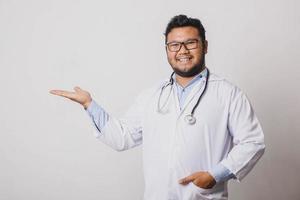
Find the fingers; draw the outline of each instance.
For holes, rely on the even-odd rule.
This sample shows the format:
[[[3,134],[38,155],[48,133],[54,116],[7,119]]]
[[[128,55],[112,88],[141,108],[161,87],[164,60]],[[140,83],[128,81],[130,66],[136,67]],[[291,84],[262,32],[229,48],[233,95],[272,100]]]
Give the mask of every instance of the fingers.
[[[191,174],[191,175],[184,178],[180,180],[179,179],[179,183],[185,185],[191,182],[193,182],[193,184],[201,188],[208,189],[212,188],[216,183],[215,179],[207,172],[201,171]]]
[[[75,88],[74,86],[74,92],[62,90],[51,90],[50,93],[56,95],[64,97],[76,102],[82,105],[86,108],[90,103],[92,100],[90,94],[86,91],[82,90],[80,87],[76,86]]]
[[[74,98],[74,92],[72,92],[61,90],[51,90],[50,93],[56,95],[64,97],[71,99]]]
[[[184,178],[179,180],[179,183],[185,185],[193,181],[194,181],[195,177],[194,175],[189,175],[191,176],[188,176]]]

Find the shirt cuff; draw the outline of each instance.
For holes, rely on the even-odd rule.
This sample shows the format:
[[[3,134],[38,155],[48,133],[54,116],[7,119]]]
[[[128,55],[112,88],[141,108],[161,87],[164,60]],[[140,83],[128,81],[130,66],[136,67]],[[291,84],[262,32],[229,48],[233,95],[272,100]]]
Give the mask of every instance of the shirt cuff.
[[[221,164],[219,164],[215,166],[212,170],[208,171],[214,178],[217,183],[228,181],[230,179],[234,177],[234,174],[228,169],[223,165]]]
[[[93,111],[97,110],[97,104],[92,98],[92,100],[90,104],[86,109],[87,113],[90,115],[92,115]]]
[[[106,124],[109,119],[109,116],[107,112],[99,105],[93,100],[92,100],[90,104],[87,108],[86,111],[88,115],[89,115],[93,122],[95,126],[99,133],[101,130]]]

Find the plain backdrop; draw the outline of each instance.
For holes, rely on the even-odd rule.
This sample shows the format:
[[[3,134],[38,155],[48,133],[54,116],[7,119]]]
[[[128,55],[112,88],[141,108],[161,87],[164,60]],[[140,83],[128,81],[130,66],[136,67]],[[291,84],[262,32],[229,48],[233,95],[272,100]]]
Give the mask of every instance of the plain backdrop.
[[[266,152],[254,169],[241,183],[230,181],[229,194],[231,200],[284,200],[300,200],[300,155],[300,123],[299,119],[300,111],[300,39],[300,3],[296,0],[232,0],[224,1],[206,0],[153,0],[149,1],[133,0],[94,1],[90,0],[0,0],[0,187],[0,200],[7,200],[61,200],[65,199],[80,200],[116,200],[120,199],[133,200],[141,200],[143,193],[142,152],[140,147],[124,152],[118,153],[95,139],[91,122],[86,112],[81,106],[66,99],[48,94],[50,89],[60,89],[71,90],[77,85],[91,92],[95,100],[115,116],[121,116],[126,110],[139,92],[160,80],[168,77],[171,71],[166,58],[163,33],[170,18],[178,14],[184,14],[201,19],[206,29],[209,46],[206,58],[207,67],[213,72],[224,77],[240,87],[250,99],[265,132]]]

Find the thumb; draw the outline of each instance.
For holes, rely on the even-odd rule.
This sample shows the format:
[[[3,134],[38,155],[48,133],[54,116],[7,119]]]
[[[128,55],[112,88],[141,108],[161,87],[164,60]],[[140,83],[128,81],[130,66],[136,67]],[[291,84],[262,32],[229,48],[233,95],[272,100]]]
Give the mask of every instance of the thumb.
[[[80,87],[76,86],[75,88],[74,86],[74,90],[77,92],[81,91],[82,89]]]
[[[179,183],[185,185],[193,181],[194,181],[195,178],[194,175],[189,175],[191,176],[188,176],[179,180]]]

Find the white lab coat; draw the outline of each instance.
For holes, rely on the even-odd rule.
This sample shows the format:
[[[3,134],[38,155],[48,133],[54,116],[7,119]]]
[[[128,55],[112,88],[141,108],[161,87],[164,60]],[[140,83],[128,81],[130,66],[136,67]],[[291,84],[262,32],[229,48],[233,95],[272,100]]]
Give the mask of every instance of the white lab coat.
[[[180,111],[176,88],[173,84],[171,94],[163,114],[157,112],[157,105],[162,85],[147,90],[138,97],[135,103],[128,111],[124,118],[118,119],[111,116],[107,123],[98,135],[99,139],[118,151],[129,149],[143,143],[143,159],[145,186],[144,200],[169,200],[228,199],[227,182],[218,183],[211,189],[202,189],[196,186],[192,182],[184,186],[179,184],[178,180],[198,171],[209,171],[220,162],[234,174],[237,180],[241,180],[252,168],[264,152],[264,136],[260,125],[246,96],[235,86],[214,74],[210,74],[207,89],[194,114],[197,120],[194,125],[187,124],[183,117],[190,113],[204,87],[204,79],[195,85],[186,100],[182,109]],[[164,90],[161,100],[162,105],[166,100],[170,87]]]

